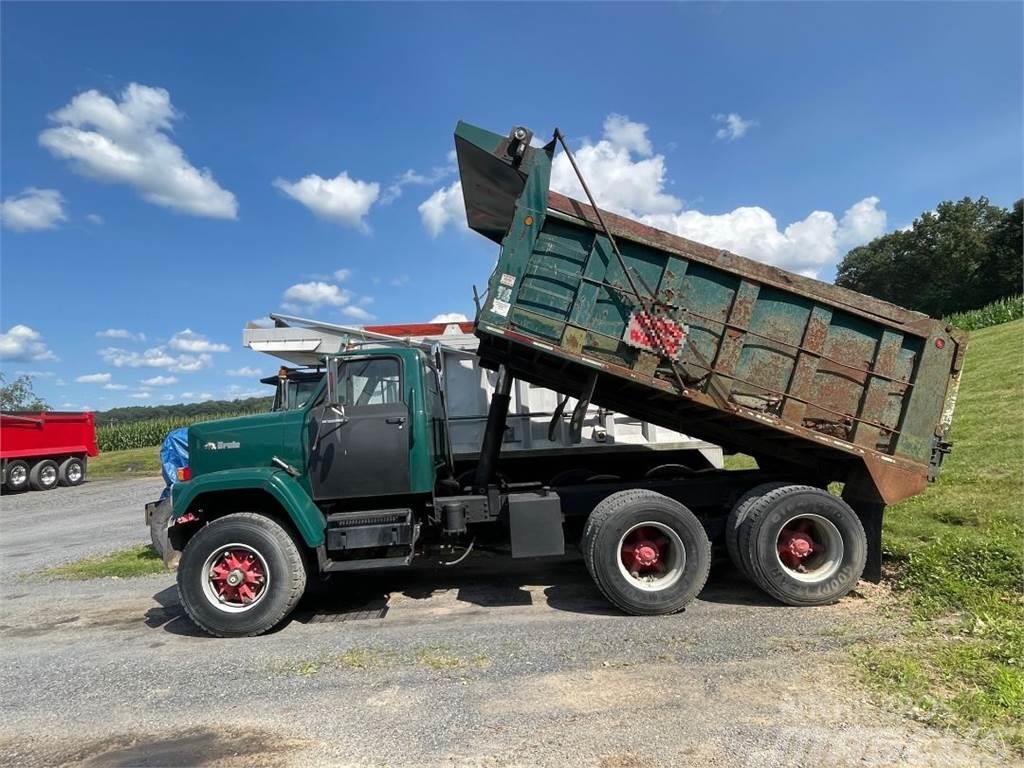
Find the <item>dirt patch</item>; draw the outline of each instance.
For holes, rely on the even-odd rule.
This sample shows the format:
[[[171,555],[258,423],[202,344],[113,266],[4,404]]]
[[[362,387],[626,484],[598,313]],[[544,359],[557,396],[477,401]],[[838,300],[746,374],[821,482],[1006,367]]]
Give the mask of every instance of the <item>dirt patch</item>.
[[[288,764],[290,754],[307,746],[307,742],[268,733],[265,728],[227,728],[223,729],[195,729],[173,736],[157,736],[149,734],[125,734],[77,742],[73,745],[62,743],[42,744],[21,739],[0,741],[0,762],[10,765],[71,765],[86,768],[110,767],[117,768],[182,765],[197,766],[217,765],[226,768],[272,768]]]

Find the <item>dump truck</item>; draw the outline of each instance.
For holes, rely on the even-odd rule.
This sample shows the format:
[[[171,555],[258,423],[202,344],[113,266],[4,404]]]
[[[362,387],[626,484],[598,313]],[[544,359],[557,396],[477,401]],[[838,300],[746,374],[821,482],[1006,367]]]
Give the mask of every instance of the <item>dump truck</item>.
[[[8,492],[18,492],[30,489],[38,491],[50,490],[59,486],[77,486],[85,481],[88,458],[98,456],[94,415],[89,412],[69,412],[42,411],[38,412],[0,412],[0,477],[3,489]]]
[[[460,122],[455,141],[468,225],[501,248],[474,323],[479,364],[496,373],[482,442],[471,479],[460,482],[452,467],[448,413],[437,368],[429,353],[417,347],[367,345],[323,353],[323,379],[301,408],[195,425],[188,430],[189,466],[181,468],[169,504],[146,508],[166,560],[180,557],[177,578],[182,604],[196,625],[217,636],[257,635],[284,620],[310,583],[325,576],[408,566],[421,557],[456,566],[480,550],[517,558],[559,557],[576,544],[591,578],[611,604],[632,615],[677,613],[696,597],[708,578],[713,542],[727,552],[741,573],[776,600],[794,606],[822,605],[842,598],[862,577],[879,578],[883,508],[925,489],[936,477],[945,454],[966,340],[949,326],[906,309],[672,235],[599,209],[560,132],[542,147],[524,126],[502,135]],[[497,474],[513,386],[516,379],[575,396],[570,428],[578,431],[592,403],[754,457],[756,469],[686,471],[655,477],[624,472],[611,479],[553,486],[541,479],[508,481]],[[577,201],[549,190],[552,163],[559,144],[577,174],[587,201]]]
[[[513,387],[496,473],[504,481],[539,481],[554,487],[571,483],[590,482],[621,475],[624,470],[640,477],[723,467],[723,452],[718,446],[592,404],[583,416],[578,435],[569,421],[577,400],[554,390],[517,379]],[[481,368],[476,353],[478,342],[471,322],[437,322],[350,326],[271,312],[274,328],[250,327],[243,330],[243,346],[275,357],[284,362],[277,374],[260,380],[275,389],[274,410],[283,410],[305,403],[323,375],[322,360],[323,352],[360,347],[396,345],[418,347],[428,352],[438,373],[445,407],[454,478],[465,484],[472,478],[483,442],[489,405],[496,381],[496,372]]]

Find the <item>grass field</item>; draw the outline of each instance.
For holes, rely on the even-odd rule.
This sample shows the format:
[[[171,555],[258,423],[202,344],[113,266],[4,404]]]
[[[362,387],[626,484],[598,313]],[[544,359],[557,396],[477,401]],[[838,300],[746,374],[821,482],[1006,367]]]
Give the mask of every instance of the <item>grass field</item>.
[[[888,510],[883,540],[906,631],[900,643],[869,648],[857,654],[868,681],[928,722],[996,737],[1024,751],[1024,551],[1024,321],[1018,320],[972,333],[953,425],[954,451],[948,456],[940,478],[926,493]]]
[[[105,452],[94,458],[89,459],[88,466],[88,474],[91,479],[122,478],[137,476],[159,476],[161,471],[159,456],[159,447],[148,447],[125,450]]]
[[[123,550],[100,557],[81,560],[42,571],[40,575],[67,580],[82,580],[113,577],[126,578],[162,573],[166,571],[163,561],[151,545],[145,545]]]

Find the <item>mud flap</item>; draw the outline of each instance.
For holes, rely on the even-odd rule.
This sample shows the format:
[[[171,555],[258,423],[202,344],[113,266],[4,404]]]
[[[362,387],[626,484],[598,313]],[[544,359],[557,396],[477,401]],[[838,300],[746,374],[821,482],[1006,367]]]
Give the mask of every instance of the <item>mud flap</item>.
[[[172,569],[176,568],[181,553],[173,548],[169,540],[168,525],[173,509],[169,498],[145,504],[145,517],[147,525],[150,529],[151,541],[154,548],[161,557],[167,567]]]

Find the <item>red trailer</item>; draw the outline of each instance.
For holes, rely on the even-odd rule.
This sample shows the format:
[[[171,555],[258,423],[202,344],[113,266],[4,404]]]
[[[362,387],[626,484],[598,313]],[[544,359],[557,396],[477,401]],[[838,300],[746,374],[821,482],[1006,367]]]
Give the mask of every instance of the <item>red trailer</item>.
[[[94,415],[90,413],[52,412],[31,412],[8,413],[0,413],[0,475],[4,491],[15,492],[30,488],[34,490],[50,490],[58,485],[73,486],[81,484],[85,479],[88,457],[96,457],[99,452],[96,440]]]

